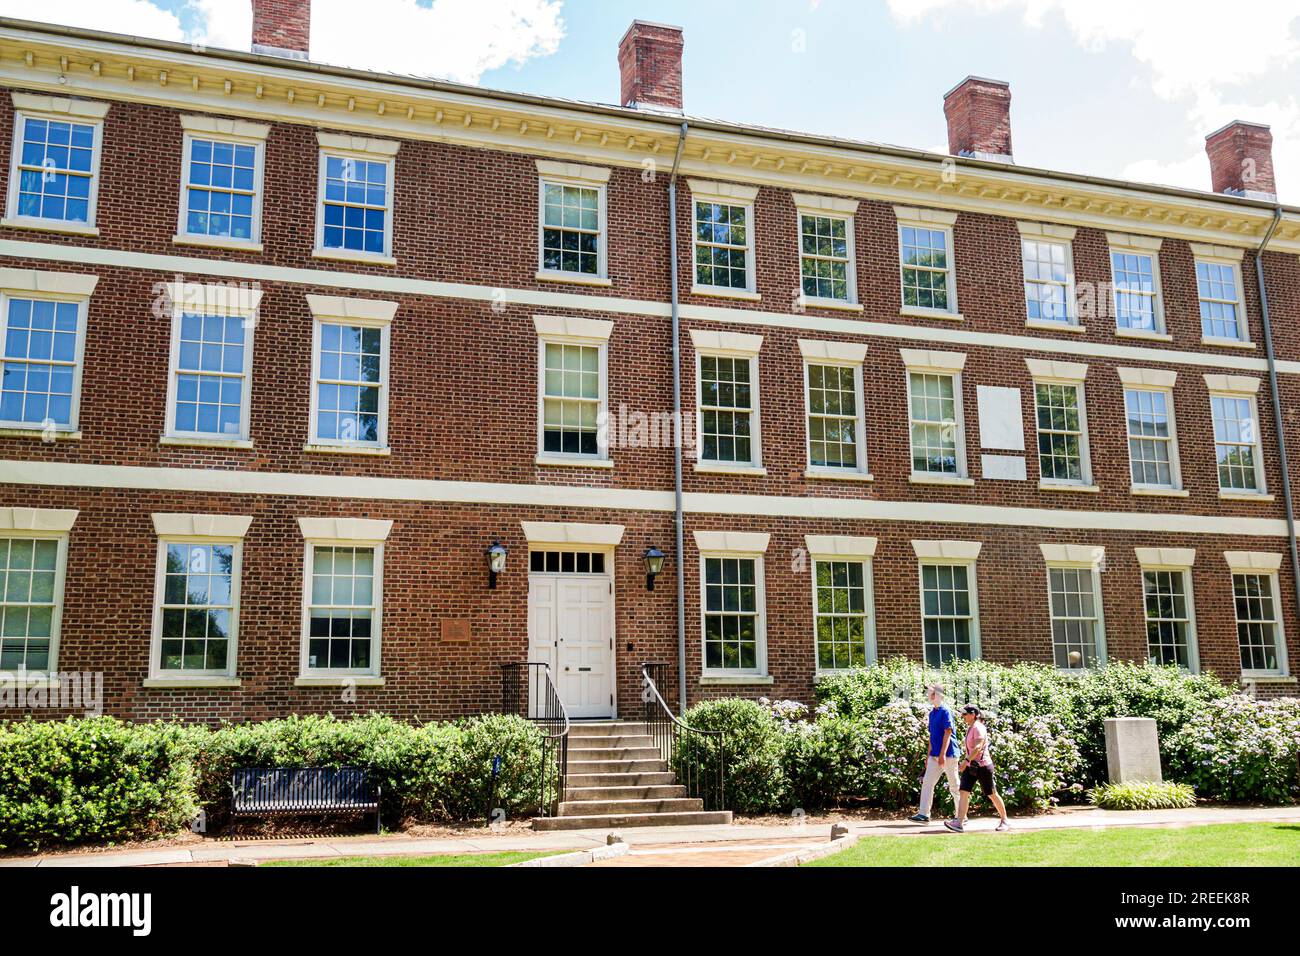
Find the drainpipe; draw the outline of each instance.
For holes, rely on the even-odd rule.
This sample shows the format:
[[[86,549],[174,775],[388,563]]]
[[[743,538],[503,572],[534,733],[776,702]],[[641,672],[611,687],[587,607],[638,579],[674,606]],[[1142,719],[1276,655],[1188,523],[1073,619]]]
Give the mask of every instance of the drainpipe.
[[[1297,604],[1297,616],[1300,617],[1300,553],[1297,548],[1295,517],[1284,433],[1284,420],[1280,398],[1277,372],[1263,264],[1263,255],[1280,222],[1283,212],[1281,205],[1274,209],[1273,219],[1256,253],[1255,268],[1260,300],[1262,322],[1270,388],[1282,481],[1282,487],[1288,532],[1288,540],[1294,591]]]
[[[686,679],[686,643],[684,557],[683,476],[683,435],[680,354],[680,325],[678,279],[677,206],[676,180],[688,130],[688,123],[682,122],[668,188],[672,355],[673,377],[674,467],[674,520],[676,568],[679,712],[684,715],[687,708]]]

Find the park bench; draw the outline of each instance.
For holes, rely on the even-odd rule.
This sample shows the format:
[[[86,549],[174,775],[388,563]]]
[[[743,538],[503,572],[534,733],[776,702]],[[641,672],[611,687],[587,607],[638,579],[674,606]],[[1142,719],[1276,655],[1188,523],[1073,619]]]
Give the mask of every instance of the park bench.
[[[364,770],[353,768],[276,768],[272,769],[238,769],[233,772],[231,781],[232,817],[334,814],[353,813],[374,813],[376,817],[376,833],[380,833],[380,799],[383,789],[373,785]]]

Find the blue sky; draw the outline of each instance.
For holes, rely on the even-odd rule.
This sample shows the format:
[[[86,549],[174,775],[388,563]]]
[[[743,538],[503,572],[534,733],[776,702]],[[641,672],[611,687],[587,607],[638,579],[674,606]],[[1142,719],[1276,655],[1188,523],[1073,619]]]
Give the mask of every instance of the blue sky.
[[[925,148],[946,147],[942,94],[969,73],[1011,82],[1015,155],[1021,164],[1208,189],[1203,135],[1236,117],[1272,124],[1279,190],[1284,200],[1300,191],[1300,6],[1288,0],[1258,0],[1236,6],[1216,0],[755,0],[744,2],[658,0],[315,0],[312,39],[314,58],[364,67],[441,76],[490,87],[601,101],[617,98],[616,44],[633,18],[670,22],[685,28],[685,106],[690,114]],[[42,0],[39,14],[48,20],[247,48],[249,0]],[[0,14],[21,16],[31,9],[30,0],[0,0]]]

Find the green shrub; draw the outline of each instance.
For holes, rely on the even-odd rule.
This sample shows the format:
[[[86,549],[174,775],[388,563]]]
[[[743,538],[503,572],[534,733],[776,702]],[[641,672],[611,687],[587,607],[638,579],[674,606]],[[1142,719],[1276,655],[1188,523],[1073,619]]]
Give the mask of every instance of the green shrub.
[[[799,808],[813,810],[836,805],[847,795],[854,793],[869,736],[857,721],[846,718],[830,717],[808,722],[799,722],[782,732],[781,771],[786,784],[783,802],[787,809]]]
[[[1167,782],[1144,782],[1101,784],[1088,791],[1088,800],[1093,805],[1105,810],[1137,810],[1182,809],[1194,807],[1196,803],[1195,790],[1185,783]]]
[[[173,831],[192,819],[196,809],[182,729],[164,724],[128,725],[108,716],[52,722],[23,721],[0,725],[0,849],[31,848],[92,841],[113,842]]]
[[[1066,721],[1056,715],[1041,715],[1014,721],[1004,716],[988,718],[989,750],[995,766],[997,788],[1009,808],[1042,810],[1049,809],[1056,796],[1068,790],[1075,781],[1082,761],[1077,743],[1069,732]]]
[[[1202,799],[1279,804],[1300,800],[1300,699],[1257,701],[1237,694],[1208,704],[1201,712],[1195,714],[1163,744],[1171,777],[1193,785]]]
[[[537,727],[522,717],[502,714],[488,714],[465,719],[453,725],[456,745],[450,749],[445,771],[440,767],[436,785],[443,814],[452,819],[469,819],[487,813],[492,782],[491,769],[494,757],[502,757],[502,764],[491,809],[503,809],[509,817],[538,813],[538,799],[542,777],[542,733]]]
[[[849,770],[850,786],[846,794],[871,806],[886,809],[902,809],[915,805],[924,771],[928,746],[927,708],[900,700],[891,700],[878,709],[854,718],[830,718],[843,720],[853,728],[860,741],[859,758]],[[936,788],[936,813],[953,809],[945,785]]]
[[[728,807],[742,813],[762,813],[774,811],[787,805],[786,788],[782,767],[782,737],[779,722],[770,709],[754,701],[731,698],[701,702],[691,707],[685,716],[685,722],[691,727],[708,731],[724,731],[726,745],[726,796]],[[716,738],[690,733],[681,736],[672,769],[682,777],[691,765],[699,765],[702,780],[712,780],[717,771],[720,758]]]

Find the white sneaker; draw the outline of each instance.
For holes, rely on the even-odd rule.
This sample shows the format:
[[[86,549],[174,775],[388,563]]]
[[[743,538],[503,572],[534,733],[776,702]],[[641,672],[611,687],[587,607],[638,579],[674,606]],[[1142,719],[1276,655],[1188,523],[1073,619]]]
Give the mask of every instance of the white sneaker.
[[[995,829],[996,832],[1005,832],[1011,829],[1008,821],[1003,820],[999,822]]]
[[[960,833],[964,832],[963,826],[955,820],[949,820],[944,823],[945,828],[953,832]]]

